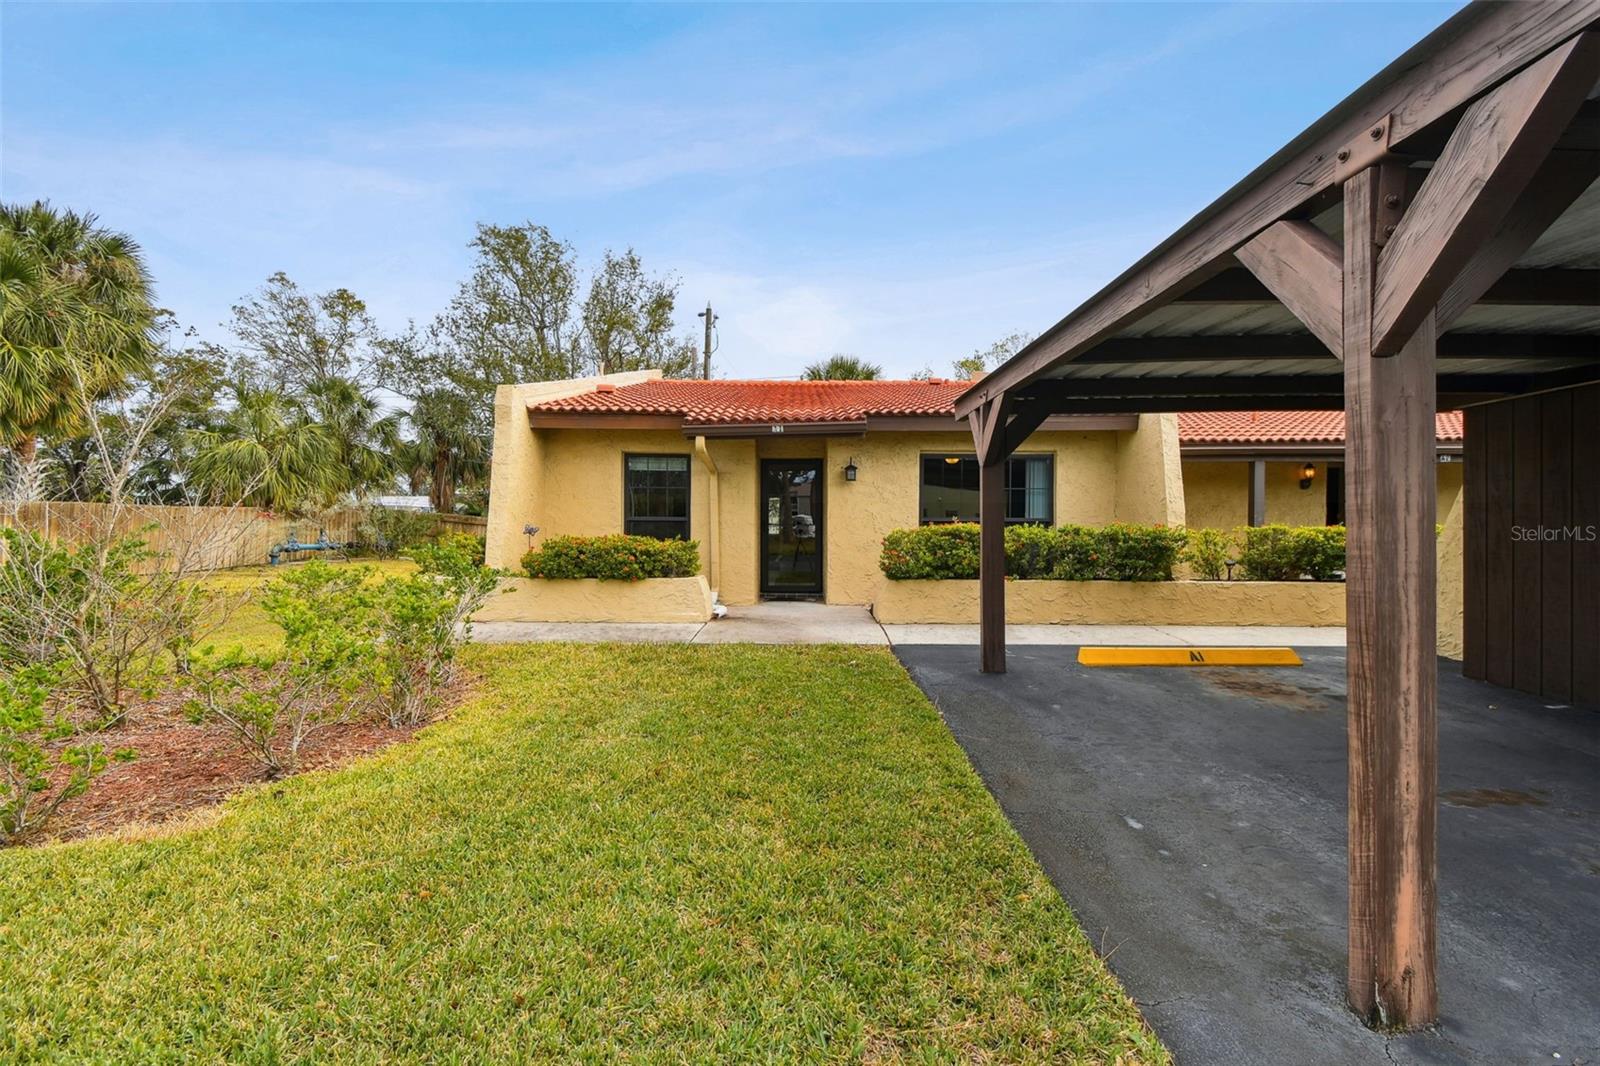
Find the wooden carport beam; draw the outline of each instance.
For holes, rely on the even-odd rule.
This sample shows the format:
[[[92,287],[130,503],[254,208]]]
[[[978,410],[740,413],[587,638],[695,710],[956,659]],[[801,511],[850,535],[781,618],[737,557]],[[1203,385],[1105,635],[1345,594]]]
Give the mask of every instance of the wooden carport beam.
[[[1501,267],[1501,273],[1487,278],[1487,286],[1472,303],[1483,305],[1539,307],[1600,307],[1600,270],[1566,268],[1504,268],[1521,256],[1520,250]],[[1269,305],[1282,302],[1246,269],[1239,267],[1226,269],[1184,293],[1173,305]],[[1577,182],[1573,192],[1562,201],[1559,186],[1546,186],[1537,175],[1523,199],[1544,198],[1554,192],[1550,222],[1600,174],[1600,150],[1556,151],[1551,158],[1569,171],[1568,182]],[[1581,179],[1586,164],[1589,180]],[[1510,216],[1501,229],[1512,227]],[[1546,227],[1539,226],[1535,238]],[[1438,327],[1443,332],[1443,320]]]
[[[1074,365],[1238,361],[1246,362],[1319,359],[1328,357],[1327,344],[1305,334],[1252,334],[1248,335],[1204,335],[1109,338],[1074,360]],[[1439,358],[1448,360],[1511,359],[1594,361],[1600,345],[1595,336],[1582,334],[1510,334],[1452,333],[1439,338]],[[1035,393],[1045,381],[1023,387],[1023,394]]]
[[[1524,287],[1530,300],[1540,290],[1559,289],[1563,283],[1574,286],[1564,294],[1571,303],[1586,306],[1600,305],[1600,271],[1509,271],[1512,266],[1600,175],[1600,151],[1554,151],[1535,175],[1494,236],[1485,241],[1441,297],[1436,311],[1436,328],[1442,332],[1475,304],[1484,301],[1497,288],[1517,296]],[[1541,284],[1540,275],[1562,275]]]
[[[1276,222],[1236,251],[1236,257],[1271,292],[1337,357],[1342,358],[1342,253],[1335,240],[1305,220]]]
[[[1406,208],[1378,260],[1372,312],[1372,348],[1375,355],[1388,356],[1400,350],[1480,249],[1497,231],[1561,137],[1600,76],[1600,33],[1584,32],[1573,37],[1469,105],[1410,206]]]

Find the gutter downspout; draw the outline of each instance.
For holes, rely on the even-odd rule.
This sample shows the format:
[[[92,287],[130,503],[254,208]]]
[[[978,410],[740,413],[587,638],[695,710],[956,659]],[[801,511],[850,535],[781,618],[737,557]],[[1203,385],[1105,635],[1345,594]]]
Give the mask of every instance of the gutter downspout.
[[[720,591],[720,517],[719,474],[718,469],[707,448],[707,437],[698,434],[694,438],[694,451],[708,473],[708,524],[707,547],[708,566],[713,602],[717,601]]]

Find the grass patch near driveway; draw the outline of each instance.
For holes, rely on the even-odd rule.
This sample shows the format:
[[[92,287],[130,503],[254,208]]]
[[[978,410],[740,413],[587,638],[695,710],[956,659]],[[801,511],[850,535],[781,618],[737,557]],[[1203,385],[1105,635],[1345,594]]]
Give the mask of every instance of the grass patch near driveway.
[[[467,664],[479,673],[478,696],[413,741],[336,772],[316,772],[245,792],[197,827],[140,841],[101,840],[0,853],[0,1061],[204,1061],[490,1061],[567,1058],[585,1061],[830,1060],[1166,1062],[1166,1057],[924,698],[887,650],[844,647],[526,645],[469,648]]]

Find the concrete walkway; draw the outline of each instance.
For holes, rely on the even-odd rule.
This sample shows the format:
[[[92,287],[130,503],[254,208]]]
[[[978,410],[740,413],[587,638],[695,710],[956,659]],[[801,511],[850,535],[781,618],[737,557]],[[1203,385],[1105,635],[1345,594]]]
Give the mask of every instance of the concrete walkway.
[[[665,643],[720,644],[729,643],[774,644],[835,644],[888,645],[888,636],[865,608],[804,602],[768,602],[731,608],[726,616],[706,623],[484,622],[473,625],[473,640],[488,643],[576,642]]]
[[[866,607],[802,602],[767,602],[730,608],[726,617],[706,623],[484,622],[473,625],[473,640],[488,643],[558,642],[811,644],[834,643],[869,645],[978,645],[978,626],[958,624],[879,625]],[[1338,627],[1295,627],[1008,625],[1007,644],[1021,646],[1160,645],[1344,647],[1345,629]]]
[[[1341,627],[1238,626],[1045,625],[1007,625],[1006,640],[1007,645],[1106,646],[1248,646],[1345,647],[1345,628]],[[892,645],[979,645],[979,626],[959,624],[893,624],[883,626]]]
[[[864,607],[806,602],[766,602],[753,605],[729,608],[728,616],[709,622],[693,640],[697,643],[811,644],[832,643],[886,645],[890,642],[883,629]]]

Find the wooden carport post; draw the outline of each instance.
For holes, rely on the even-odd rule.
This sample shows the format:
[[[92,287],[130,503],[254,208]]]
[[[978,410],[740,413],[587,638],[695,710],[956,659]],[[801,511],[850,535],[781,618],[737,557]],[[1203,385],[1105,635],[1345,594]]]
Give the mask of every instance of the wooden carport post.
[[[1008,399],[1004,395],[971,412],[969,420],[979,464],[980,584],[980,670],[985,673],[1004,673],[1006,669],[1005,652],[1005,632],[1004,478],[1006,454],[1002,454]]]
[[[1016,399],[1004,393],[973,410],[968,417],[980,469],[979,506],[980,542],[980,656],[982,673],[1005,673],[1005,472],[1007,459],[1042,422],[1051,410],[1046,399]]]
[[[1593,166],[1551,159],[1553,150],[1600,74],[1600,33],[1574,35],[1469,104],[1413,198],[1407,169],[1386,154],[1390,125],[1382,121],[1336,155],[1345,173],[1343,248],[1305,221],[1280,220],[1236,250],[1236,257],[1343,362],[1346,407],[1349,932],[1348,997],[1369,1022],[1415,1027],[1437,1019],[1435,837],[1437,773],[1435,482],[1436,337],[1441,300],[1448,317],[1514,262],[1561,206],[1525,199],[1530,183],[1540,201],[1578,195],[1584,183],[1564,176]]]
[[[1437,1017],[1435,966],[1435,838],[1437,714],[1435,509],[1435,333],[1431,314],[1395,357],[1374,357],[1372,324],[1381,226],[1389,216],[1379,199],[1404,186],[1404,173],[1392,163],[1362,169],[1345,183],[1343,296],[1346,415],[1349,940],[1348,992],[1353,1008],[1374,1023],[1424,1025]]]
[[[1436,309],[1463,271],[1488,252],[1516,256],[1496,243],[1533,241],[1517,222],[1518,205],[1600,75],[1600,34],[1579,33],[1470,104],[1412,200],[1402,165],[1381,160],[1344,180],[1343,349],[1346,402],[1350,950],[1347,988],[1353,1007],[1373,1022],[1414,1026],[1437,1019],[1435,833],[1437,794],[1437,714],[1435,508]]]

